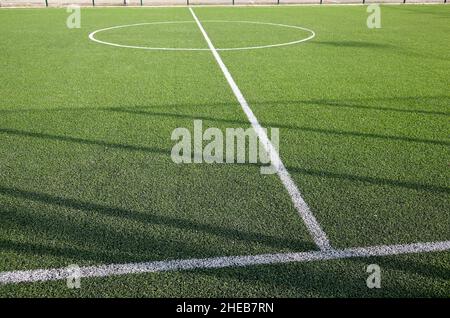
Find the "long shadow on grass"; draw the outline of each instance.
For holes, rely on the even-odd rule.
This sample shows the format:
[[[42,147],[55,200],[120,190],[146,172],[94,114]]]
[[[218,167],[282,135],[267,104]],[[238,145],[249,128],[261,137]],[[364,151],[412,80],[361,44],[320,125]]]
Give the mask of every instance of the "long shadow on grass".
[[[376,262],[375,261],[372,263],[377,263],[381,268],[388,268],[405,272],[409,272],[413,274],[418,275],[425,277],[435,278],[439,278],[448,282],[450,282],[450,264],[447,262],[447,267],[442,266],[438,266],[427,263],[423,261],[421,262],[415,260],[407,259],[402,257],[390,256],[389,257],[381,258]],[[447,251],[442,253],[446,253],[448,258],[450,258],[450,253]],[[423,256],[426,262],[426,256]]]
[[[408,49],[403,46],[403,47],[398,46],[387,43],[382,43],[362,41],[347,41],[314,41],[310,42],[310,45],[321,45],[330,46],[338,48],[363,49],[378,50],[385,50],[385,52],[393,54],[400,54],[404,55],[408,57],[419,57],[423,59],[431,59],[441,61],[448,61],[448,59],[442,56],[438,56],[428,53],[429,54],[417,52],[416,50]]]
[[[41,133],[25,131],[14,129],[4,128],[0,128],[0,134],[5,134],[17,136],[36,138],[51,140],[56,141],[69,142],[78,143],[86,145],[91,145],[128,151],[134,151],[152,153],[156,153],[165,155],[169,157],[171,154],[171,150],[167,149],[167,150],[155,147],[139,146],[125,144],[115,143],[108,142],[100,140],[85,139],[81,138],[68,136],[54,135],[46,133]],[[191,152],[191,159],[194,159],[197,154],[196,152]]]
[[[339,130],[290,125],[282,124],[278,123],[264,122],[266,127],[274,127],[283,128],[302,131],[322,134],[340,136],[358,137],[378,139],[392,141],[396,140],[401,141],[420,143],[439,145],[450,146],[450,142],[443,140],[436,140],[403,136],[385,135],[380,134],[351,131],[343,131]],[[140,115],[153,116],[168,117],[184,119],[197,119],[228,123],[233,124],[240,124],[246,127],[250,125],[248,121],[242,120],[226,119],[217,117],[197,115],[179,114],[175,113],[138,110],[127,108],[115,108],[110,111],[119,112]]]
[[[135,151],[154,152],[168,155],[171,151],[152,147],[130,145],[126,144],[113,143],[100,140],[93,140],[76,137],[56,135],[45,133],[40,133],[7,128],[0,128],[0,133],[27,137],[31,137],[68,142],[73,142],[90,145],[94,145]],[[335,130],[309,127],[305,127],[267,122],[266,126],[298,130],[316,133],[327,134],[342,136],[363,137],[390,140],[397,140],[411,142],[425,143],[450,146],[450,142],[441,140],[434,140],[402,136],[384,135],[380,134]],[[243,120],[225,119],[211,116],[193,115],[164,112],[159,112],[129,108],[124,108],[118,107],[106,109],[110,111],[141,115],[177,118],[182,119],[198,119],[235,124],[240,124],[245,126],[249,126],[248,121]],[[318,100],[310,101],[286,102],[281,101],[280,104],[295,103],[326,104],[331,106],[343,106],[332,102],[325,102]],[[343,105],[345,107],[355,107],[352,105]]]
[[[256,103],[257,104],[265,104],[272,105],[270,104],[281,105],[303,105],[301,104],[311,105],[331,107],[338,108],[345,108],[381,111],[395,112],[416,114],[420,115],[424,114],[427,115],[450,116],[450,112],[429,110],[421,109],[409,109],[383,106],[383,107],[372,106],[364,104],[367,100],[362,99],[358,100],[341,100],[319,99],[311,99],[309,100],[303,100],[285,101],[281,100],[276,102]],[[432,99],[443,99],[450,103],[450,97],[446,96],[437,96]],[[420,97],[414,97],[410,98],[402,98],[399,100],[406,101],[416,101]],[[382,100],[388,100],[387,98]]]
[[[445,290],[439,287],[434,290],[405,288],[405,274],[400,276],[391,269],[397,270],[396,265],[391,262],[394,257],[387,259],[382,257],[372,258],[351,258],[343,260],[335,260],[304,262],[287,264],[259,265],[241,268],[231,268],[208,270],[201,270],[192,274],[202,276],[206,275],[214,278],[213,283],[219,284],[224,281],[237,282],[227,289],[211,286],[210,289],[216,291],[215,297],[387,297],[407,297],[443,296]],[[382,289],[369,289],[366,284],[366,280],[369,275],[366,271],[368,264],[380,264],[382,272]],[[415,275],[423,275],[427,269],[427,264],[415,265],[400,269]],[[406,267],[415,261],[399,255]],[[194,289],[194,294],[191,293],[190,297],[203,296],[201,289]],[[440,277],[431,273],[424,276],[430,279],[435,279]],[[412,281],[417,277],[406,274],[409,280]],[[442,268],[430,269],[430,271],[436,270],[440,271],[445,270]],[[445,284],[441,281],[436,281],[440,286]],[[243,282],[245,283],[244,287],[238,285]],[[192,284],[196,281],[194,276]]]
[[[141,146],[107,142],[102,140],[94,140],[81,138],[77,137],[57,135],[19,130],[15,129],[4,128],[0,128],[0,134],[5,134],[26,137],[45,139],[49,140],[66,142],[70,142],[88,145],[100,146],[118,149],[132,151],[136,151],[156,153],[163,154],[169,156],[171,151],[153,147]]]
[[[344,131],[329,129],[300,126],[266,122],[266,127],[273,127],[290,129],[308,132],[331,135],[340,136],[358,137],[378,139],[391,141],[396,140],[401,141],[439,145],[450,146],[450,142],[443,140],[435,140],[420,138],[402,136],[386,135],[371,133],[367,133],[352,131]],[[120,149],[124,150],[139,151],[158,153],[169,155],[171,150],[165,150],[158,148],[106,142],[107,141],[85,139],[76,137],[56,135],[45,133],[39,133],[7,128],[0,128],[0,133],[19,136],[40,138],[52,140],[102,146]],[[164,112],[154,112],[138,110],[116,108],[112,111],[140,115],[168,117],[184,119],[188,118],[230,123],[233,124],[240,124],[245,127],[249,126],[249,122],[242,120],[231,120],[208,116],[180,114]]]
[[[363,48],[378,49],[392,48],[396,47],[392,45],[385,43],[381,43],[362,41],[348,41],[342,40],[344,41],[315,41],[311,42],[311,44],[318,45],[322,45],[338,47]]]
[[[430,185],[412,182],[403,181],[380,178],[371,177],[367,176],[360,176],[342,173],[337,173],[328,171],[309,169],[302,168],[296,167],[287,167],[288,171],[305,175],[330,178],[369,183],[377,185],[385,185],[405,188],[415,190],[426,191],[434,193],[439,193],[450,194],[450,187]]]
[[[205,245],[196,247],[194,243],[186,241],[156,239],[144,231],[133,228],[125,228],[121,226],[116,228],[97,222],[95,218],[88,219],[84,217],[77,217],[69,218],[59,215],[47,216],[30,209],[29,211],[20,210],[2,209],[2,228],[20,228],[22,232],[31,233],[38,231],[47,241],[55,244],[43,244],[36,242],[0,240],[0,248],[28,255],[46,255],[66,258],[76,261],[92,261],[104,263],[119,262],[134,262],[169,259],[176,259],[184,257],[202,256],[207,257],[216,256],[218,250],[209,248]]]
[[[72,199],[59,197],[43,193],[33,192],[14,188],[0,187],[0,194],[23,199],[75,209],[86,211],[92,211],[97,213],[115,217],[133,220],[147,224],[167,226],[184,230],[201,232],[229,239],[257,243],[278,249],[290,249],[298,251],[317,249],[313,243],[294,239],[287,239],[279,237],[275,237],[261,233],[246,232],[232,228],[209,224],[202,224],[190,220],[162,215],[151,215],[131,210]]]
[[[419,267],[411,266],[405,271],[414,275],[405,274],[401,276],[391,269],[397,270],[392,262],[393,257],[386,259],[382,257],[372,258],[352,258],[343,260],[321,261],[314,264],[308,263],[285,265],[275,265],[268,269],[259,268],[260,273],[255,275],[258,269],[253,269],[253,275],[250,274],[250,270],[246,269],[245,274],[234,271],[235,278],[246,279],[250,282],[256,278],[269,286],[279,286],[283,289],[294,290],[300,295],[312,297],[388,297],[441,297],[445,295],[443,281],[437,281],[440,275],[434,276],[432,272],[425,276],[422,274],[428,270],[426,263]],[[366,280],[369,275],[366,271],[368,264],[380,264],[382,272],[382,289],[369,289],[366,284]],[[405,288],[405,276],[411,282],[416,280],[416,274],[433,280],[433,285],[442,285],[433,290],[425,288]],[[414,260],[403,259],[398,262],[404,262],[406,266],[414,264]],[[210,273],[210,275],[218,276],[222,273]]]
[[[316,99],[294,100],[258,101],[250,101],[250,105],[292,105],[300,107],[306,105],[326,106],[338,108],[346,108],[363,109],[388,112],[396,112],[405,113],[450,116],[450,112],[421,109],[413,109],[381,106],[383,107],[367,105],[367,103],[377,103],[396,102],[415,103],[419,102],[424,104],[441,100],[445,100],[448,105],[450,102],[450,96],[440,95],[442,96],[423,96],[401,97],[365,98],[336,100],[334,99]],[[12,113],[57,112],[64,112],[111,111],[118,110],[155,109],[173,107],[187,107],[196,106],[200,107],[213,106],[219,106],[228,107],[236,102],[227,103],[223,102],[217,102],[205,104],[174,104],[146,106],[120,107],[87,107],[37,108],[15,109],[0,109],[0,113],[7,114]]]
[[[45,255],[56,257],[61,257],[72,260],[75,262],[84,261],[109,262],[113,261],[114,262],[120,261],[115,252],[90,251],[85,249],[70,247],[55,246],[26,242],[16,242],[9,240],[4,240],[0,239],[0,249],[3,251],[10,251],[19,254],[26,254],[32,256],[37,256],[41,257]],[[126,261],[134,261],[127,257]]]
[[[450,193],[450,188],[442,186],[438,186],[419,183],[366,176],[362,176],[318,170],[298,168],[299,167],[287,167],[288,171],[291,171],[316,176],[355,181],[365,182],[378,185],[386,185],[436,193]],[[366,133],[350,132],[345,132],[334,130],[305,127],[301,127],[289,125],[277,125],[273,123],[266,123],[266,125],[275,127],[330,134],[349,136],[379,138],[389,140],[396,140],[422,142],[449,146],[450,142],[437,140],[420,139],[416,138],[393,136],[382,135]],[[116,108],[111,111],[130,113],[134,114],[150,116],[158,116],[184,119],[188,118],[193,119],[200,119],[212,121],[225,122],[233,124],[243,124],[245,127],[249,125],[247,121],[232,120],[209,116],[197,116],[164,112],[154,112],[124,108]]]
[[[354,181],[358,181],[381,185],[387,185],[431,192],[436,193],[450,193],[449,187],[431,185],[412,182],[395,180],[365,176],[361,176],[320,170],[307,169],[296,167],[287,167],[288,171],[300,173],[309,175]],[[132,151],[142,151],[163,154],[169,156],[171,151],[152,147],[136,146],[105,142],[106,141],[91,140],[73,137],[54,135],[43,133],[38,133],[9,129],[0,128],[0,133],[4,133],[21,136],[32,137],[54,140],[69,142],[75,142],[84,144],[104,146]],[[248,122],[222,119],[214,117],[184,115],[168,113],[152,113],[145,111],[144,115],[178,117],[182,118],[191,117],[197,119],[201,119],[215,121],[226,121],[234,124],[240,122],[248,125]],[[140,111],[129,111],[125,111],[135,113]],[[280,127],[289,127],[285,125]]]

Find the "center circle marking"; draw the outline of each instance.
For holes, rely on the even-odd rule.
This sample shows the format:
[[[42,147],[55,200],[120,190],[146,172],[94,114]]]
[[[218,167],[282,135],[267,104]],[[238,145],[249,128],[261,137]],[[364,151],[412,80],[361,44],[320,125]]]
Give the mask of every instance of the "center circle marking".
[[[152,22],[132,24],[115,26],[96,30],[89,34],[89,39],[93,41],[101,44],[119,47],[136,49],[153,50],[176,51],[209,51],[209,48],[186,48],[164,47],[157,47],[135,46],[104,41],[94,38],[96,34],[106,31],[116,29],[145,25],[174,24],[191,23],[195,23],[195,21],[164,21],[162,22]],[[308,41],[315,37],[315,33],[313,30],[303,27],[291,25],[264,22],[250,21],[234,21],[212,20],[206,20],[202,23],[239,23],[250,24],[267,25],[285,28],[299,29],[311,33],[308,37],[292,41],[280,43],[256,46],[252,46],[232,48],[216,48],[217,51],[226,51],[249,50],[277,47],[292,45]]]

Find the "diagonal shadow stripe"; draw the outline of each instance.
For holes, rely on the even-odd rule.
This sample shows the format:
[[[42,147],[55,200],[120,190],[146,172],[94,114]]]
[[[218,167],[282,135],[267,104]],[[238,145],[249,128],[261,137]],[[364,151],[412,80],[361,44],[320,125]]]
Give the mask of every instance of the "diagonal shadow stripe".
[[[156,153],[164,154],[169,156],[171,152],[170,150],[165,150],[160,148],[152,147],[140,146],[108,142],[100,140],[94,140],[81,138],[77,137],[57,135],[54,135],[46,133],[42,133],[25,131],[14,129],[0,128],[0,134],[6,134],[11,135],[45,139],[57,141],[78,143],[88,145],[102,146],[124,150],[145,152]]]
[[[300,107],[313,105],[315,106],[334,107],[338,109],[346,108],[363,109],[387,112],[393,112],[408,113],[424,115],[450,116],[450,112],[446,111],[431,110],[420,108],[405,108],[386,106],[372,106],[366,104],[373,104],[382,105],[385,103],[398,102],[407,103],[434,104],[437,100],[450,102],[450,96],[442,95],[437,96],[422,96],[400,97],[364,98],[359,98],[336,100],[338,99],[322,99],[274,100],[261,101],[255,100],[249,100],[251,105],[292,105]],[[158,104],[147,106],[143,105],[139,105],[127,107],[116,106],[106,107],[71,107],[49,108],[18,108],[0,109],[0,113],[7,114],[21,113],[58,112],[85,112],[108,111],[119,109],[164,109],[172,107],[190,107],[195,106],[199,107],[214,106],[229,106],[236,103],[233,101],[228,102],[215,102],[207,103],[185,104],[180,103],[174,104]]]
[[[298,173],[306,175],[322,177],[345,180],[362,182],[369,183],[377,185],[386,185],[405,188],[415,190],[426,191],[434,193],[439,193],[450,194],[450,189],[449,187],[424,184],[412,182],[395,180],[365,176],[360,176],[342,173],[338,173],[326,171],[293,167],[287,167],[288,172]]]
[[[145,223],[172,227],[190,231],[198,231],[235,240],[237,239],[245,241],[255,242],[276,248],[287,248],[309,250],[313,250],[317,247],[311,242],[294,239],[288,239],[276,237],[261,233],[243,231],[211,224],[198,223],[190,220],[163,215],[147,214],[136,211],[94,203],[77,200],[76,199],[64,198],[43,193],[28,191],[0,186],[0,194],[58,206],[85,211],[91,211],[110,216],[123,218]]]
[[[263,126],[270,127],[276,127],[309,132],[329,135],[342,136],[357,137],[379,139],[391,141],[400,141],[429,144],[438,145],[450,146],[450,141],[440,140],[436,140],[421,138],[402,136],[388,135],[351,131],[342,131],[338,130],[308,127],[275,123],[265,122]],[[140,115],[155,116],[168,117],[184,119],[197,119],[236,124],[241,124],[247,127],[248,125],[248,121],[227,119],[209,116],[196,115],[180,114],[165,112],[154,112],[121,108],[114,108],[109,111],[135,114]]]

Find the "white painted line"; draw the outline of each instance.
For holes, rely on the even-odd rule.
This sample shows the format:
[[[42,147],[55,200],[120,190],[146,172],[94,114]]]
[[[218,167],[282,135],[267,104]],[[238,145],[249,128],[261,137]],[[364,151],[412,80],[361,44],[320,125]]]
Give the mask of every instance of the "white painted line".
[[[101,277],[130,274],[163,272],[180,270],[207,269],[233,267],[301,262],[322,261],[326,260],[381,256],[446,251],[450,250],[450,241],[445,241],[441,242],[419,243],[399,245],[391,245],[351,248],[340,250],[332,250],[292,253],[221,257],[198,259],[192,259],[135,263],[92,266],[80,267],[81,277]],[[36,270],[4,272],[0,273],[0,284],[9,284],[26,282],[49,281],[66,279],[70,272],[65,268],[57,268],[53,269],[42,269]]]
[[[277,168],[277,173],[292,199],[295,207],[305,223],[314,241],[321,250],[331,249],[330,244],[325,232],[322,229],[302,197],[296,185],[290,176],[282,161],[277,151],[269,139],[253,113],[244,97],[221,58],[194,12],[192,8],[189,9],[206,41],[212,53],[242,108],[265,149],[269,155],[272,165]]]
[[[92,32],[88,36],[90,40],[102,44],[116,47],[136,49],[171,51],[209,51],[209,48],[187,48],[165,47],[152,47],[128,45],[100,40],[95,37],[98,33],[106,31],[130,27],[146,25],[176,24],[185,23],[195,23],[195,21],[163,21],[161,22],[152,22],[122,25],[99,29]],[[251,21],[238,21],[216,20],[203,21],[203,23],[239,23],[248,24],[265,25],[296,29],[306,31],[311,34],[307,37],[293,41],[265,45],[230,48],[216,48],[217,51],[228,51],[251,50],[269,48],[287,46],[305,42],[315,37],[315,32],[310,29],[298,26],[265,22]]]

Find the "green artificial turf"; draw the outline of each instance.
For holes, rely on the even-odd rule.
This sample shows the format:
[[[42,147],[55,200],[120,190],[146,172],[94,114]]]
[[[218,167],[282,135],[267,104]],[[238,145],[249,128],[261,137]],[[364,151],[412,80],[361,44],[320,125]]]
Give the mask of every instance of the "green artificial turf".
[[[391,257],[355,259],[272,265],[262,265],[243,268],[232,268],[144,274],[81,279],[79,289],[68,289],[65,281],[26,284],[8,285],[1,288],[2,293],[11,297],[33,297],[45,295],[47,297],[216,297],[376,297],[449,297],[450,277],[447,260],[439,253],[416,255],[403,255]],[[381,289],[369,289],[366,285],[367,274],[366,269],[369,264],[378,264],[381,268]]]
[[[127,45],[207,48],[206,43],[187,8],[82,8],[81,29],[68,29],[65,24],[68,13],[63,9],[0,9],[0,229],[0,271],[61,267],[74,263],[82,265],[316,250],[312,240],[277,175],[261,175],[257,164],[174,164],[170,158],[172,130],[178,127],[193,129],[193,119],[202,119],[204,127],[250,127],[210,51],[152,51],[112,47],[89,41],[88,34],[95,30],[114,26],[149,22],[192,21],[187,23],[144,25],[98,33],[98,39]],[[217,48],[231,48],[289,42],[310,35],[305,31],[266,25],[211,21],[252,21],[302,26],[316,31],[316,38],[297,45],[259,50],[225,51],[219,53],[263,126],[280,128],[280,155],[308,204],[336,248],[449,240],[450,227],[449,179],[450,53],[450,9],[445,5],[426,6],[382,6],[382,29],[367,29],[365,6],[301,7],[199,7],[194,10]],[[81,291],[69,291],[62,281],[0,286],[0,296],[342,296],[448,296],[449,252],[431,254],[196,271],[134,275],[84,280]],[[365,288],[365,265],[376,262],[386,271],[386,286],[376,291]]]
[[[446,6],[426,7],[427,13],[421,15],[421,7],[382,6],[382,28],[370,30],[365,25],[365,6],[350,8],[345,7],[329,8],[262,8],[243,10],[225,9],[221,10],[197,9],[200,20],[221,19],[232,14],[234,19],[256,20],[305,26],[314,29],[318,36],[311,41],[300,45],[262,51],[222,52],[223,59],[248,99],[253,110],[263,126],[280,127],[281,155],[305,197],[334,244],[341,247],[442,240],[447,239],[450,231],[449,187],[450,183],[449,158],[450,75],[449,26],[450,11]],[[212,39],[231,38],[227,30],[212,29],[209,33]]]

